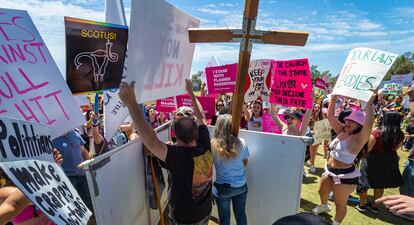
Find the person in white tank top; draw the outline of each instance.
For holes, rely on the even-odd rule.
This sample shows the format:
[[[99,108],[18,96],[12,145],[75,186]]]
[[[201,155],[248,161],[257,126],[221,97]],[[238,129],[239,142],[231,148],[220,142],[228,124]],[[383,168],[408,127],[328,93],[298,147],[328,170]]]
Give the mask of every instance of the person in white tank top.
[[[369,139],[374,120],[373,102],[376,97],[375,93],[369,101],[366,107],[365,114],[360,111],[353,111],[349,116],[345,118],[345,124],[342,124],[335,116],[335,102],[338,96],[332,96],[328,109],[327,118],[332,128],[338,136],[331,142],[330,147],[331,152],[325,168],[325,172],[321,178],[319,192],[321,203],[311,211],[316,214],[330,211],[330,207],[328,203],[329,192],[333,192],[336,212],[333,225],[337,225],[341,223],[346,216],[347,208],[347,201],[349,196],[356,187],[360,174],[359,170],[355,168],[354,161],[358,161],[358,156],[362,149],[366,149],[367,143]]]
[[[245,115],[245,119],[247,122],[247,129],[249,130],[262,132],[263,130],[262,115],[263,117],[263,106],[261,101],[256,100],[251,104],[251,108],[249,111],[244,104],[243,108],[244,114]]]

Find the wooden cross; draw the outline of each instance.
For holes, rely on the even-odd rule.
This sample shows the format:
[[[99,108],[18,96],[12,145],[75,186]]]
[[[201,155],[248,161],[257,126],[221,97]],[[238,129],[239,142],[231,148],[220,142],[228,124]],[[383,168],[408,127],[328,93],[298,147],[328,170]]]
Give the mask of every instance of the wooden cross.
[[[244,103],[244,94],[250,59],[253,43],[301,46],[305,46],[309,33],[298,31],[284,31],[280,30],[272,31],[261,31],[255,29],[258,9],[259,0],[245,0],[245,5],[242,29],[214,29],[192,28],[189,29],[189,38],[191,43],[231,42],[240,42],[240,46],[237,75],[236,90],[232,102],[232,132],[234,136],[238,135],[242,111],[242,107]]]

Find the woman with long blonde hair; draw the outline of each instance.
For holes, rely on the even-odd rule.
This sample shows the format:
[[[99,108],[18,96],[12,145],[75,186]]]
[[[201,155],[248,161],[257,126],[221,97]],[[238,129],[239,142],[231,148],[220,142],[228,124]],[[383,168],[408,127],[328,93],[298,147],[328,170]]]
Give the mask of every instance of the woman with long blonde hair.
[[[234,216],[238,225],[247,225],[247,219],[245,211],[246,200],[247,194],[246,173],[245,167],[248,161],[249,151],[243,138],[233,136],[231,132],[231,124],[232,116],[227,114],[219,116],[214,129],[214,134],[211,145],[213,153],[213,160],[216,171],[216,178],[213,189],[213,194],[217,204],[219,217],[219,225],[230,225],[230,202],[232,202]]]

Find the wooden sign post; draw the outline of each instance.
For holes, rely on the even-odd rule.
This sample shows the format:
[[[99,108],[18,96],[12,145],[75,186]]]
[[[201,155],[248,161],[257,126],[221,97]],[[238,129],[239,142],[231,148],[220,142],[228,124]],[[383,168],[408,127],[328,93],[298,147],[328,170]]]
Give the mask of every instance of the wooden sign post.
[[[273,44],[299,46],[305,46],[309,33],[298,31],[284,31],[280,30],[272,31],[261,31],[255,29],[258,9],[259,0],[245,0],[245,5],[242,29],[216,29],[194,28],[189,28],[189,38],[191,43],[231,42],[240,42],[240,46],[236,87],[232,102],[232,133],[237,137],[239,129],[242,111],[242,107],[244,103],[244,91],[246,84],[246,75],[247,77],[252,47],[252,43],[267,44]]]

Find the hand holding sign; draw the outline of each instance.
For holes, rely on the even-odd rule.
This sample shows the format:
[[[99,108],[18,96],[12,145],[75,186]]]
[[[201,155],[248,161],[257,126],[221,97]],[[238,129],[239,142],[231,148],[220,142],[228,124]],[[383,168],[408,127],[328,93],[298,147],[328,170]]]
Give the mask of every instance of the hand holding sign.
[[[135,103],[136,102],[135,91],[135,81],[133,81],[129,84],[126,82],[121,82],[121,83],[118,94],[123,103],[128,107]]]

